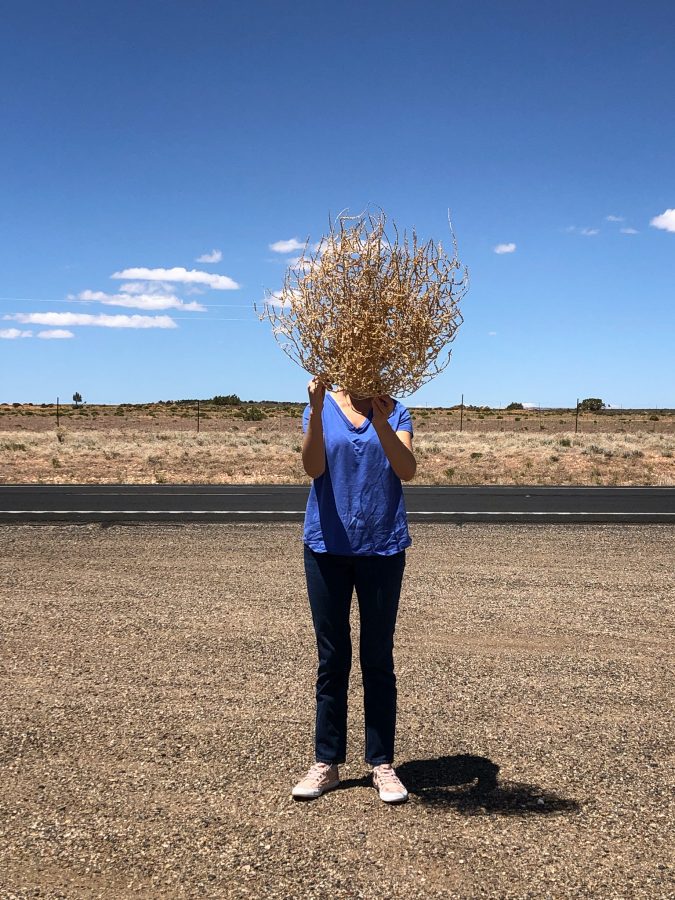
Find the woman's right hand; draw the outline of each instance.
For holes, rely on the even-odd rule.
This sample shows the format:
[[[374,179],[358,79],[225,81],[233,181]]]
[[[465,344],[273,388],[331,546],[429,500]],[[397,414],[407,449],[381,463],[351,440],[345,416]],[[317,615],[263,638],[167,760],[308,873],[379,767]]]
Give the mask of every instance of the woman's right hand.
[[[307,384],[308,389],[309,401],[312,411],[319,413],[321,413],[323,407],[326,390],[326,385],[322,380],[315,376]]]

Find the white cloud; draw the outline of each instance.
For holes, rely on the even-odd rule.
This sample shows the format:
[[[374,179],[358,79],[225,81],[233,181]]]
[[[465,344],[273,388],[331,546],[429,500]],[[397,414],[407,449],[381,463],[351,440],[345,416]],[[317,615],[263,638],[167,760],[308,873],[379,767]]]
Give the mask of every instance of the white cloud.
[[[504,254],[513,253],[516,249],[516,243],[502,243],[494,246],[494,252],[499,255]]]
[[[222,251],[217,249],[213,249],[210,253],[205,253],[198,257],[197,257],[195,261],[205,263],[217,263],[221,261],[223,256]]]
[[[9,328],[5,329],[0,329],[0,339],[8,339],[27,338],[32,336],[32,331],[26,330],[22,330],[15,328]],[[5,318],[10,318],[6,316]]]
[[[662,214],[651,219],[650,225],[656,228],[670,232],[675,232],[675,209],[668,208]]]
[[[195,301],[187,303],[174,295],[164,295],[152,292],[148,294],[126,293],[110,294],[100,291],[85,290],[76,295],[68,295],[67,299],[86,302],[99,302],[105,305],[118,306],[152,311],[168,309],[179,309],[185,311],[205,311],[206,307]]]
[[[50,330],[45,330],[38,332],[37,337],[44,339],[65,339],[74,337],[74,333],[70,331],[62,329],[54,329]]]
[[[494,336],[498,333],[495,331],[489,331],[488,334],[490,336]]]
[[[150,294],[161,293],[170,294],[173,290],[172,286],[168,283],[151,281],[133,281],[120,284],[120,292],[124,293],[145,294]]]
[[[290,302],[288,299],[282,300],[283,295],[281,291],[271,292],[271,295],[265,299],[267,303],[271,306],[281,309],[290,308]]]
[[[278,253],[291,253],[297,251],[304,250],[306,244],[301,242],[295,237],[288,240],[283,240],[277,241],[269,245],[269,249]]]
[[[291,290],[292,291],[287,292],[284,298],[284,291],[279,291],[269,292],[269,296],[265,297],[262,302],[279,309],[289,309],[291,305],[289,295],[293,295],[295,299],[299,300],[301,296],[299,292]]]
[[[51,326],[95,326],[113,328],[177,328],[176,322],[168,316],[115,315],[99,314],[95,315],[65,312],[48,312],[46,313],[18,313],[2,316],[6,320],[13,320],[25,324],[31,324]]]
[[[208,273],[198,270],[187,270],[183,267],[163,268],[152,269],[141,267],[124,269],[120,272],[113,273],[110,277],[114,279],[140,279],[152,281],[162,281],[171,283],[204,284],[215,290],[230,290],[237,289],[241,286],[228,276]]]
[[[631,235],[637,234],[638,232],[636,229],[632,228],[621,228],[620,231],[621,233]]]
[[[563,230],[567,233],[573,233],[575,232],[585,236],[594,236],[599,234],[600,230],[596,228],[577,228],[577,226],[568,226]]]
[[[620,217],[613,215],[606,215],[605,220],[609,222],[614,222],[616,223],[625,221],[625,217]]]

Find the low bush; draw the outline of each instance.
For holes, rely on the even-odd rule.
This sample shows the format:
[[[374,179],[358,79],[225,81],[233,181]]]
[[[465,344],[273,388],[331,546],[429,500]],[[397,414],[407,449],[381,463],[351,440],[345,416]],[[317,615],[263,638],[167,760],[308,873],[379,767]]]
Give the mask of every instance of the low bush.
[[[262,410],[257,407],[247,407],[241,412],[241,417],[246,421],[260,421],[266,418],[266,414]]]

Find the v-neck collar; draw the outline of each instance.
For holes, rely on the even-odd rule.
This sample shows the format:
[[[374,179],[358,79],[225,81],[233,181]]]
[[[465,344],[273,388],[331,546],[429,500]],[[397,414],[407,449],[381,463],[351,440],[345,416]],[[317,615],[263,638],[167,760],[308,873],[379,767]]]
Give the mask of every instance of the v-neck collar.
[[[341,417],[351,430],[360,433],[366,430],[371,423],[373,413],[372,406],[363,423],[359,426],[354,425],[345,414],[340,405],[329,392],[326,392],[328,396],[333,403],[338,412]]]

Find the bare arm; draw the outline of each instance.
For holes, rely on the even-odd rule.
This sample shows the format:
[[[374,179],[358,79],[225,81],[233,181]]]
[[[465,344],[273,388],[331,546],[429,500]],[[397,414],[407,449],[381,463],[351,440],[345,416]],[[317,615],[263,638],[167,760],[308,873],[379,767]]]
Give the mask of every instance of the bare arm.
[[[387,421],[385,424],[376,429],[382,446],[392,468],[397,476],[404,481],[412,480],[416,472],[416,460],[412,450],[412,435],[406,431],[394,432]]]
[[[384,451],[395,474],[403,481],[410,481],[416,473],[416,462],[412,446],[412,434],[407,431],[394,431],[388,421],[388,417],[393,407],[393,402],[388,398],[377,398],[373,399],[373,425],[377,433]]]
[[[306,474],[313,479],[320,477],[325,472],[325,450],[322,420],[322,412],[326,387],[314,377],[308,385],[310,408],[309,420],[302,447],[302,461]]]

